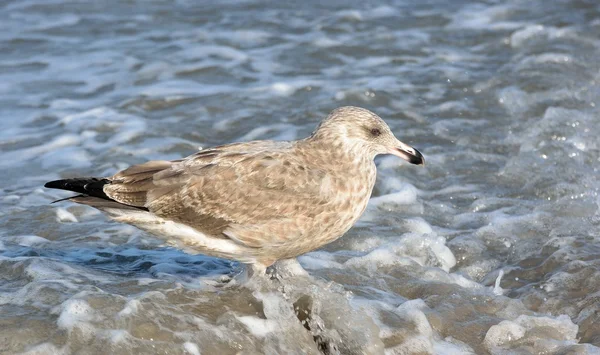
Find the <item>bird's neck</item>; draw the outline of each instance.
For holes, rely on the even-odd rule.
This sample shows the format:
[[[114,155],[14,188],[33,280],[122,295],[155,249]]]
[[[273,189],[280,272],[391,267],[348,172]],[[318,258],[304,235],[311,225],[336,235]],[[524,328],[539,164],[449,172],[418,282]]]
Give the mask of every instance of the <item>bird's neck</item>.
[[[330,178],[330,183],[335,186],[335,190],[344,192],[342,198],[333,197],[334,202],[352,211],[353,217],[349,222],[348,229],[360,217],[366,208],[376,180],[376,167],[374,161],[374,155],[367,151],[363,147],[333,140],[320,140],[313,137],[297,142],[297,150],[305,159],[318,168],[325,170]]]
[[[318,136],[312,136],[304,140],[298,141],[298,146],[303,150],[315,154],[315,157],[308,157],[311,161],[317,165],[326,165],[324,166],[334,165],[340,168],[345,168],[352,171],[358,170],[366,170],[374,164],[374,154],[372,154],[359,142],[354,142],[346,140],[336,139],[324,139]],[[310,149],[302,149],[306,147]]]

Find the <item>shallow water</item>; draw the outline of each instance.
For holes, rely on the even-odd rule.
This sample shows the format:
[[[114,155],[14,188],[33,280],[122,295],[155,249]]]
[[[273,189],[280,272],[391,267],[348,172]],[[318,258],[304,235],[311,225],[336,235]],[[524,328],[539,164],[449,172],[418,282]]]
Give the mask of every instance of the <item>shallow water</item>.
[[[598,168],[600,160],[600,4],[596,1],[401,1],[392,3],[340,2],[265,3],[253,1],[228,1],[215,5],[190,1],[88,2],[25,0],[0,4],[0,353],[87,353],[253,354],[257,353],[402,354],[592,354],[600,352],[600,206]],[[378,183],[366,214],[343,239],[298,259],[308,274],[281,272],[282,281],[225,282],[242,270],[236,263],[177,251],[130,226],[113,223],[93,209],[68,203],[48,204],[68,194],[41,188],[44,182],[61,177],[109,175],[124,167],[151,159],[175,159],[211,145],[251,139],[293,139],[307,135],[328,111],[343,104],[372,108],[387,121],[400,139],[419,148],[426,155],[427,167],[418,169],[390,156],[378,159]]]

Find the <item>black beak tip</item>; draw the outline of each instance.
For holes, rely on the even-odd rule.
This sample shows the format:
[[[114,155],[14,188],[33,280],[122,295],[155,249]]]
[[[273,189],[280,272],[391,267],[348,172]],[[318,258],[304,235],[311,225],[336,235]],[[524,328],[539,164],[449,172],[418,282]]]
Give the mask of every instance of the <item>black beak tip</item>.
[[[411,155],[410,160],[409,162],[412,164],[424,166],[425,164],[425,160],[423,155],[416,149],[414,149],[415,153],[414,155]]]

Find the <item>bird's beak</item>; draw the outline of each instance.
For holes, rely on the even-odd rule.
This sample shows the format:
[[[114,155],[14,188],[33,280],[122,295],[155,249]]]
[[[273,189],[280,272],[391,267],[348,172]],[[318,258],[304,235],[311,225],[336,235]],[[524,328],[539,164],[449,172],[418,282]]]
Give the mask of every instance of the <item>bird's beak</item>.
[[[397,141],[396,146],[389,151],[389,153],[399,157],[413,164],[418,165],[424,165],[425,161],[423,155],[416,149],[404,143]]]

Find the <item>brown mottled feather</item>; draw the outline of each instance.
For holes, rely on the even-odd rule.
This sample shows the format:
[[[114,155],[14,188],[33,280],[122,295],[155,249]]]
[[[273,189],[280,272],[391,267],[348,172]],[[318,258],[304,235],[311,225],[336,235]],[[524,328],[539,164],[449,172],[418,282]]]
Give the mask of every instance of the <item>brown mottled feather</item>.
[[[375,182],[376,171],[373,159],[377,154],[387,154],[400,144],[384,122],[370,111],[353,107],[345,107],[333,111],[309,138],[291,142],[257,141],[224,145],[200,151],[184,159],[172,161],[152,161],[131,167],[115,174],[103,188],[104,194],[114,202],[92,197],[75,197],[74,201],[103,209],[118,221],[130,223],[163,237],[168,241],[193,251],[254,263],[268,265],[279,259],[297,256],[339,238],[356,222],[365,209]],[[422,158],[416,150],[404,145],[406,150],[422,163]],[[370,134],[374,126],[381,132],[375,137]],[[149,212],[141,211],[140,207],[147,208]]]
[[[105,187],[105,193],[116,201],[130,205],[144,207],[158,216],[190,225],[206,234],[221,235],[229,228],[229,234],[241,243],[255,247],[260,246],[245,225],[252,224],[253,228],[266,222],[274,221],[279,224],[286,219],[302,213],[312,217],[317,213],[313,205],[325,205],[330,197],[331,191],[323,188],[330,179],[323,169],[311,166],[288,154],[293,145],[283,142],[263,141],[250,144],[233,144],[199,152],[179,162],[156,161],[130,167],[112,177],[112,183]],[[278,243],[277,238],[290,238],[274,234],[262,239],[260,244]]]

